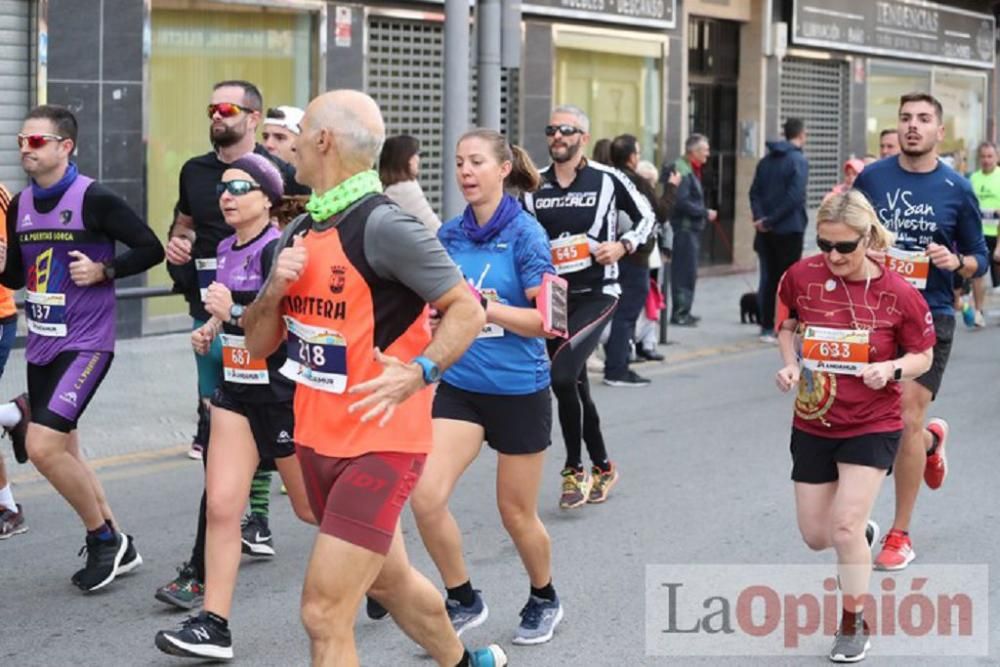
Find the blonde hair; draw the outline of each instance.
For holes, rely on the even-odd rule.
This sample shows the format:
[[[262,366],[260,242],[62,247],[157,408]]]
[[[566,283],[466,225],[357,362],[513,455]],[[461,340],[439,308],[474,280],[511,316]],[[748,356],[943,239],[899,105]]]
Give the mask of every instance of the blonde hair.
[[[893,245],[894,235],[881,224],[874,209],[865,194],[853,188],[842,193],[833,194],[823,201],[817,214],[817,226],[826,223],[843,223],[868,241],[868,246],[874,250],[885,250]]]

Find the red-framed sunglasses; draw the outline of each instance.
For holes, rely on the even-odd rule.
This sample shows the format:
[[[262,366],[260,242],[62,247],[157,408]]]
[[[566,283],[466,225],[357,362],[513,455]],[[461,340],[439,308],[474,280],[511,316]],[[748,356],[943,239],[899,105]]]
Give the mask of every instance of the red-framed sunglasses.
[[[26,143],[31,149],[36,150],[41,148],[50,141],[62,141],[67,138],[58,135],[45,133],[29,134],[18,133],[17,138],[18,147],[22,148]]]
[[[231,118],[243,113],[251,113],[256,110],[231,103],[208,104],[207,111],[208,118],[212,118],[217,113],[224,118]]]

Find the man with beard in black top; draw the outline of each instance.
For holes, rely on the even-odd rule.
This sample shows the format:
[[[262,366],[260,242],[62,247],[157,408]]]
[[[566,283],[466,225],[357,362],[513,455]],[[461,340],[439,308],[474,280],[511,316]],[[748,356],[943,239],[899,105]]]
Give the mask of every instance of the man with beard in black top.
[[[216,187],[229,164],[250,152],[263,155],[275,163],[283,177],[286,195],[309,194],[309,190],[295,182],[295,168],[267,152],[256,140],[263,102],[261,91],[252,83],[238,79],[215,83],[207,110],[210,121],[209,138],[214,150],[188,160],[181,169],[175,221],[171,228],[166,252],[169,272],[175,283],[174,289],[186,297],[195,330],[210,318],[202,303],[205,291],[215,279],[216,251],[219,242],[234,232],[222,216]],[[203,594],[204,568],[204,537],[206,500],[203,493],[196,541],[191,561],[183,566],[178,577],[157,591],[156,598],[167,603],[188,609],[199,604]],[[251,495],[251,512],[244,524],[244,552],[254,556],[270,557],[275,554],[267,521],[270,486],[270,462],[262,462],[262,469],[255,478]],[[189,457],[203,459],[208,442],[209,400],[222,380],[222,352],[217,340],[209,354],[195,356],[198,373],[199,403],[199,427]]]

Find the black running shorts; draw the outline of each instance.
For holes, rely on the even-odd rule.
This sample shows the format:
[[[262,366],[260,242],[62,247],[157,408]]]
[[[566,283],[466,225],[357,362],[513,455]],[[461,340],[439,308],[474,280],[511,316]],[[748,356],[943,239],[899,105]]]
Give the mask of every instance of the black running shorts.
[[[839,477],[837,463],[847,463],[867,466],[888,471],[893,464],[901,441],[901,431],[866,434],[845,438],[827,438],[808,433],[793,427],[790,447],[793,463],[791,477],[793,481],[812,484],[819,484],[837,481]]]
[[[950,315],[943,315],[933,314],[933,321],[936,337],[936,342],[933,348],[933,360],[930,369],[924,374],[914,380],[928,389],[932,395],[932,400],[936,397],[941,385],[952,347],[956,323],[955,317]]]
[[[295,453],[293,437],[294,431],[293,401],[269,403],[251,403],[242,401],[228,392],[224,385],[217,388],[211,399],[212,406],[239,414],[248,420],[264,470],[273,470],[273,459],[288,457]]]
[[[551,444],[552,411],[550,393],[547,388],[529,395],[500,395],[469,392],[442,381],[437,388],[433,404],[432,415],[434,419],[448,419],[473,423],[483,426],[488,445],[499,453],[508,455],[531,454],[543,451]]]
[[[43,365],[27,363],[27,374],[28,398],[31,408],[31,421],[63,433],[69,433],[77,428],[78,421],[86,409],[110,368],[115,353],[104,351],[67,351],[57,354],[53,360]]]

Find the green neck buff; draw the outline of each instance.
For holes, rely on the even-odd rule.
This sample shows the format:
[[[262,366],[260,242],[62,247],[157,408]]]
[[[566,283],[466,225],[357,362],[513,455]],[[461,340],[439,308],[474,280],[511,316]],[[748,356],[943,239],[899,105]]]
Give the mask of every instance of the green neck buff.
[[[355,174],[321,195],[313,194],[305,207],[313,219],[319,222],[326,220],[348,208],[352,204],[368,194],[382,192],[382,187],[377,171],[369,170]]]

